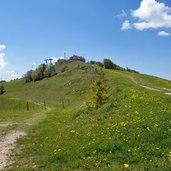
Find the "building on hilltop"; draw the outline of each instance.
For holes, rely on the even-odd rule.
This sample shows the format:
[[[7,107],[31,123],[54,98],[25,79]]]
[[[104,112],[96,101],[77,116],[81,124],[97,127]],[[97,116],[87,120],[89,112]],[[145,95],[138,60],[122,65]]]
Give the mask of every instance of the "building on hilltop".
[[[74,55],[69,58],[69,59],[73,61],[79,61],[86,62],[85,58],[81,56]]]

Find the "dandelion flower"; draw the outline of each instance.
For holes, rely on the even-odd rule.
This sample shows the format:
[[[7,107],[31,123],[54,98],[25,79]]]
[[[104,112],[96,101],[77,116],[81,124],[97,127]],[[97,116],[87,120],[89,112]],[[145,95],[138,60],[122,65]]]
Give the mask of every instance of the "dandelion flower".
[[[128,168],[129,166],[130,165],[126,163],[122,166],[124,166],[124,168]]]
[[[94,149],[93,154],[96,154],[97,151],[95,150]]]

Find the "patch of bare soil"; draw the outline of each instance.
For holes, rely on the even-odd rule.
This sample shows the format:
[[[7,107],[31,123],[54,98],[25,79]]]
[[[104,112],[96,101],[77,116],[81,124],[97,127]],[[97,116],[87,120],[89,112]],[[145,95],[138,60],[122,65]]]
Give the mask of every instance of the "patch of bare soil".
[[[25,135],[25,132],[19,131],[14,131],[7,133],[4,137],[0,137],[0,170],[3,170],[7,164],[8,160],[9,162],[11,152],[15,147],[16,140],[20,137]]]
[[[12,123],[8,122],[2,122],[4,123],[0,123],[0,127],[7,127],[13,125]]]
[[[161,92],[161,90],[150,87],[138,84],[140,85],[138,86],[140,86],[146,89],[154,91]]]
[[[167,93],[169,92],[165,93],[167,95],[171,96],[171,93]]]

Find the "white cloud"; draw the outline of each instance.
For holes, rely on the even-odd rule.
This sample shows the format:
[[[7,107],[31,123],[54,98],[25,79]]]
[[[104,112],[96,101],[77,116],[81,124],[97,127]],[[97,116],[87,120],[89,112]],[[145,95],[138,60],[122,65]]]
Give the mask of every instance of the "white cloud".
[[[6,46],[2,44],[2,46],[0,43],[0,51],[3,51],[6,47]]]
[[[52,58],[52,63],[54,64],[56,62],[60,59],[64,59],[64,57],[60,56],[62,57],[50,57],[51,60]]]
[[[14,70],[10,70],[12,71],[6,71],[7,74],[13,79],[18,77],[18,72]]]
[[[123,18],[127,16],[127,12],[126,14],[125,10],[122,10],[120,14],[116,15],[116,17]]]
[[[122,25],[121,30],[125,30],[130,29],[132,28],[131,23],[130,24],[129,20],[127,20],[123,22]]]
[[[149,29],[166,28],[171,28],[171,7],[166,6],[164,3],[157,2],[156,0],[142,0],[142,1],[139,8],[136,10],[132,11],[132,16],[139,19],[139,21],[134,23],[133,24],[134,27],[139,30]]]
[[[5,57],[5,53],[0,53],[0,69],[3,69],[8,63],[6,61]]]
[[[158,36],[170,36],[170,33],[164,31],[160,31],[159,33],[158,31]]]
[[[1,52],[7,47],[5,45],[1,44],[0,45],[0,69],[4,68],[8,63],[7,62],[5,58],[5,53]]]

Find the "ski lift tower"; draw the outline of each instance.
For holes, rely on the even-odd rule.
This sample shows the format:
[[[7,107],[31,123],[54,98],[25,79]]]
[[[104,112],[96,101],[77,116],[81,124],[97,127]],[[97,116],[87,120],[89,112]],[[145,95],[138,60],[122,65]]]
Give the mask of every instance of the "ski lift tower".
[[[50,65],[51,66],[52,65],[52,61],[53,59],[52,58],[46,59],[48,58],[45,59],[46,65],[46,66]]]

